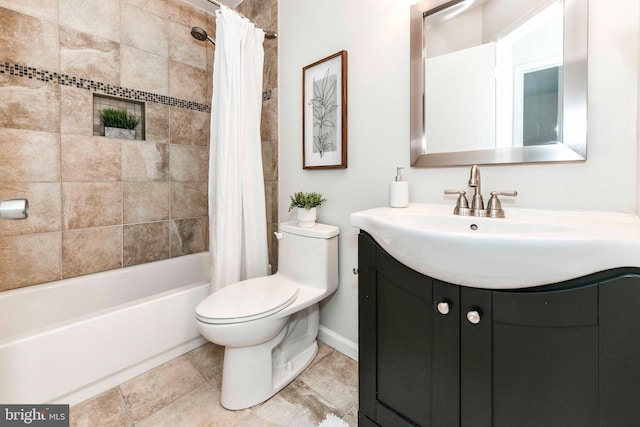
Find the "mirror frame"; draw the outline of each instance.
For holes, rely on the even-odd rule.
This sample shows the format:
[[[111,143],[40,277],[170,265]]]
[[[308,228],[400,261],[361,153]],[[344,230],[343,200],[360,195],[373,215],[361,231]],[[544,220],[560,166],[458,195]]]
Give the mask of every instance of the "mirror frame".
[[[411,167],[431,167],[526,163],[545,162],[577,162],[586,160],[587,148],[587,60],[588,0],[564,0],[563,104],[563,117],[564,123],[562,144],[519,147],[509,147],[493,149],[435,153],[424,153],[423,149],[426,145],[424,104],[426,95],[424,86],[425,39],[424,16],[450,7],[465,0],[423,0],[410,7],[410,135],[411,139],[410,156]]]

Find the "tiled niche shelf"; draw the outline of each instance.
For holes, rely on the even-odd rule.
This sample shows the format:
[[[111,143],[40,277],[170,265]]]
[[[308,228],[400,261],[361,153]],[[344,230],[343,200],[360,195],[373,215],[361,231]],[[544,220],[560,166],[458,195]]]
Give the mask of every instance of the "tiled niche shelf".
[[[140,122],[135,129],[135,140],[145,140],[145,107],[143,102],[132,101],[114,97],[100,95],[93,93],[93,136],[105,136],[105,131],[104,126],[101,120],[101,112],[106,109],[114,109],[124,111],[136,117],[140,118]]]

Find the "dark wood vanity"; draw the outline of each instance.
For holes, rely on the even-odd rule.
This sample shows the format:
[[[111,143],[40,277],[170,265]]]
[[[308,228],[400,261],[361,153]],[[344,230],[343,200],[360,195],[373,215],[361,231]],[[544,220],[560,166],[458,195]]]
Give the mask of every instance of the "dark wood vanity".
[[[359,426],[488,427],[619,427],[640,425],[640,321],[635,317],[640,311],[640,268],[615,269],[560,283],[524,289],[492,290],[459,286],[434,279],[412,270],[391,257],[366,233],[361,231],[359,237]]]

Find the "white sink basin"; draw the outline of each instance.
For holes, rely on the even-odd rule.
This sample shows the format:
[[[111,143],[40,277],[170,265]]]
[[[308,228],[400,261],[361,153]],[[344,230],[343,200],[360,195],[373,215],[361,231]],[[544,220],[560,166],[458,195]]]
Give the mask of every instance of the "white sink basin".
[[[370,234],[379,245],[395,258],[412,269],[439,280],[464,286],[493,289],[522,288],[555,283],[618,267],[640,267],[640,222],[635,215],[604,212],[552,211],[509,208],[505,209],[507,218],[500,219],[453,215],[453,205],[412,204],[407,208],[401,209],[383,207],[351,214],[351,225]]]

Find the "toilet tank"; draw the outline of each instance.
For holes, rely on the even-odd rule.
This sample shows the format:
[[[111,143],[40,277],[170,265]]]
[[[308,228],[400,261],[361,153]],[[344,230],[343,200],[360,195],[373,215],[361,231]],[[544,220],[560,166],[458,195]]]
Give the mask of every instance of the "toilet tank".
[[[338,243],[339,227],[316,223],[315,227],[297,227],[297,221],[279,223],[279,230],[282,236],[278,242],[278,273],[289,279],[306,285],[326,288],[331,291],[335,290],[338,285]]]

